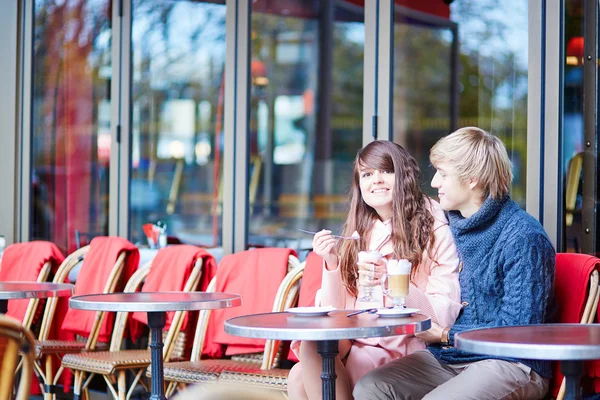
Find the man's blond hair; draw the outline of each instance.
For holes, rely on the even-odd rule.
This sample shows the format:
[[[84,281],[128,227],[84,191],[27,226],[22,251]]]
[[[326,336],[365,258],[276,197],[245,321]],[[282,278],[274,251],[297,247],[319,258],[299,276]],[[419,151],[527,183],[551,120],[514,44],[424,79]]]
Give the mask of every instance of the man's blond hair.
[[[434,167],[441,163],[447,163],[463,183],[472,179],[477,181],[485,200],[489,195],[496,200],[509,194],[512,177],[511,161],[508,156],[506,148],[499,138],[477,127],[464,127],[439,140],[432,148],[430,152],[430,161]]]

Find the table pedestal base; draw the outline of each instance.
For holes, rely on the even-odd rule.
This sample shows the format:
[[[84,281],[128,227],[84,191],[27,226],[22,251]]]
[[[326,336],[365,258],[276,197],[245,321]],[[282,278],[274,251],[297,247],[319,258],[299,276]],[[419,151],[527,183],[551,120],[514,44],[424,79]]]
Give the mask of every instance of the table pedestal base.
[[[336,381],[335,366],[335,358],[338,353],[338,340],[329,340],[327,341],[317,341],[317,352],[322,356],[322,372],[321,376],[322,382],[322,397],[326,400],[335,400],[336,396],[335,385]]]
[[[583,373],[583,361],[560,361],[560,367],[561,371],[566,379],[565,400],[578,400],[582,399],[581,393],[580,382],[581,377]]]
[[[150,400],[165,400],[164,389],[163,348],[162,332],[166,322],[166,312],[148,312],[148,325],[151,331],[151,341],[150,345],[151,351],[151,393]]]

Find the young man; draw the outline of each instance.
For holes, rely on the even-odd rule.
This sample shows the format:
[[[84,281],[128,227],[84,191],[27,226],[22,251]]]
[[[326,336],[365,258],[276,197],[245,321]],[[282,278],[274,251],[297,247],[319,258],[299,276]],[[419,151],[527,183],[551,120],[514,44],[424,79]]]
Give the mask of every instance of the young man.
[[[449,225],[457,247],[461,263],[459,276],[463,309],[452,327],[433,326],[430,330],[416,334],[428,344],[428,350],[419,351],[386,364],[370,372],[359,381],[354,391],[355,399],[475,399],[542,399],[546,394],[551,373],[549,362],[491,357],[459,351],[453,347],[455,334],[470,329],[508,325],[540,324],[546,321],[553,285],[555,261],[555,250],[540,224],[509,198],[509,189],[512,178],[511,165],[506,149],[499,139],[479,128],[469,127],[460,129],[436,142],[430,153],[430,160],[437,171],[431,183],[438,191],[441,207],[448,212]]]

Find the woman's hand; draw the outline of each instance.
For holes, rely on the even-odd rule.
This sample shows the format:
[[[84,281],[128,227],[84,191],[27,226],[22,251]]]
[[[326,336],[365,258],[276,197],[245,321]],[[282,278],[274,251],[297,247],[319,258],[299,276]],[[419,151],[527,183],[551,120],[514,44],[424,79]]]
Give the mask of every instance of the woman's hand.
[[[359,277],[359,284],[362,286],[377,286],[381,284],[381,280],[386,271],[386,264],[384,258],[372,256],[367,253],[366,255],[362,256],[357,264]]]
[[[432,322],[430,330],[415,333],[415,336],[425,343],[427,344],[440,343],[442,339],[442,334],[444,329],[436,323]]]
[[[338,265],[338,257],[334,250],[337,240],[331,235],[331,231],[327,230],[321,230],[320,232],[316,233],[313,239],[312,246],[315,253],[325,260],[327,270],[335,270]]]

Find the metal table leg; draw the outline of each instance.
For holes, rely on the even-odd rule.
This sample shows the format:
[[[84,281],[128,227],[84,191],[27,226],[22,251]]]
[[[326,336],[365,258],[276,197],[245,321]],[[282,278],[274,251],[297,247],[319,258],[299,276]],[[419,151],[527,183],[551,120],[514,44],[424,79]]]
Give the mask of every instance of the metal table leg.
[[[6,299],[0,299],[0,314],[6,314],[8,307],[8,300]]]
[[[560,367],[561,371],[566,379],[565,400],[582,400],[580,382],[581,377],[583,373],[583,361],[560,361]]]
[[[151,351],[151,393],[150,400],[165,400],[164,389],[163,349],[162,331],[166,323],[166,312],[148,312],[148,325],[151,331],[151,341],[150,345]]]
[[[322,381],[322,396],[324,400],[336,400],[335,384],[336,382],[335,365],[335,358],[338,353],[338,340],[329,340],[327,341],[317,341],[317,352],[322,356],[322,373],[321,377]]]

